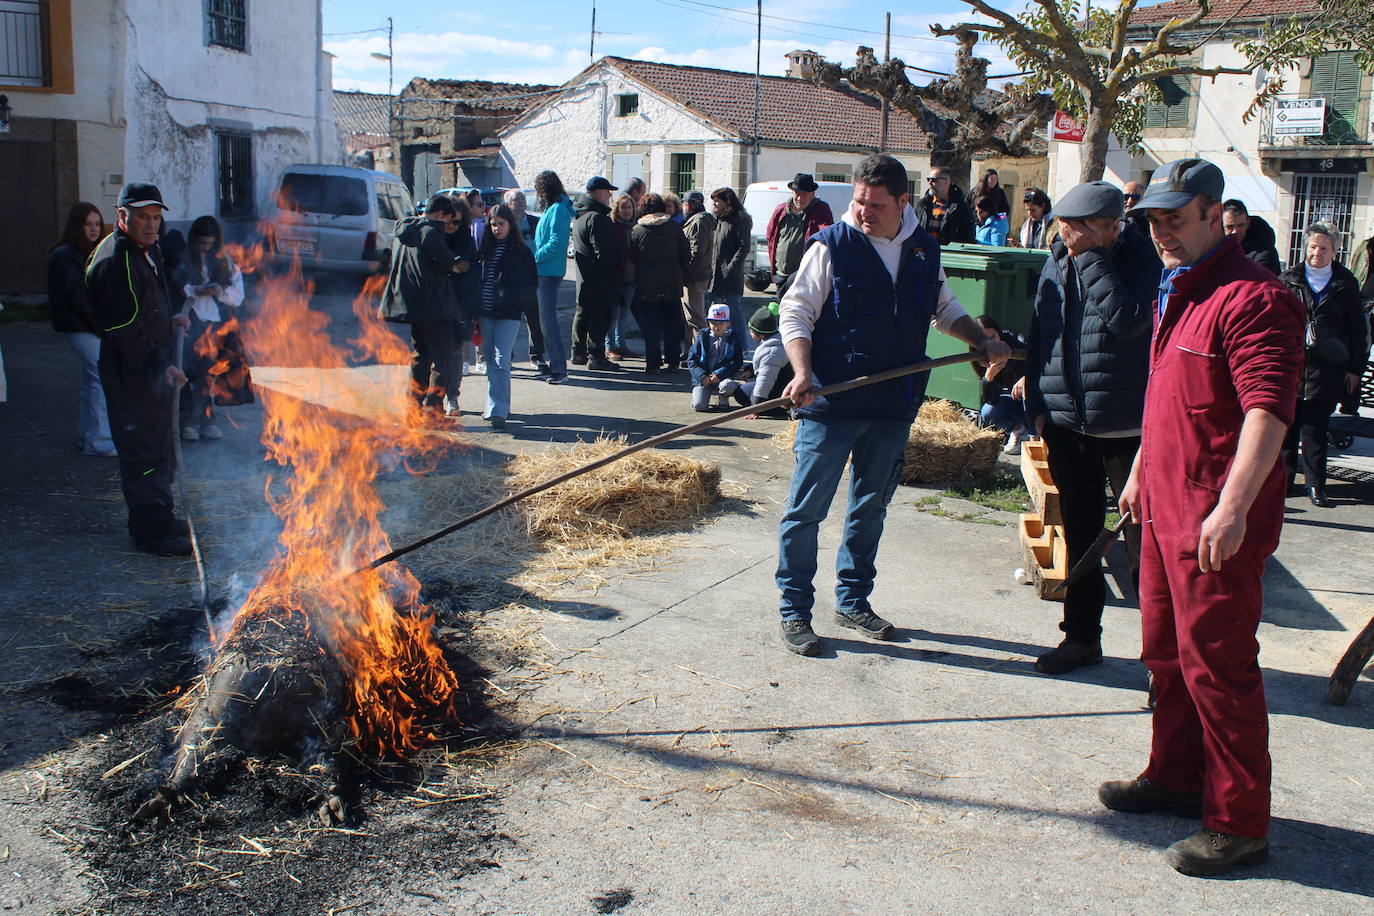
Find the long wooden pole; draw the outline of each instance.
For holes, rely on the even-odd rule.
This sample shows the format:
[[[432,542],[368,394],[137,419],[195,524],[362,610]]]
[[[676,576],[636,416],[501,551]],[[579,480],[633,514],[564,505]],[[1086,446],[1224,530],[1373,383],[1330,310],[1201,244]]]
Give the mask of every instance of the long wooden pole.
[[[354,575],[369,569],[377,568],[459,530],[526,498],[638,452],[716,426],[776,408],[793,406],[787,397],[779,397],[671,430],[629,446],[617,452],[510,495],[434,533],[391,551],[349,574]],[[932,359],[816,389],[814,395],[822,397],[933,370],[941,367],[971,362],[984,354],[980,350]],[[1025,358],[1024,351],[1013,351],[1012,358]]]

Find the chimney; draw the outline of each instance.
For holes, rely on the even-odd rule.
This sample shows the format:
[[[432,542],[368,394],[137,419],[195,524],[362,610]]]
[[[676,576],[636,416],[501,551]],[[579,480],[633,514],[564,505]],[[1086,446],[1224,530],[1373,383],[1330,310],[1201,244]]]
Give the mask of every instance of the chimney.
[[[793,50],[786,55],[789,62],[785,77],[806,80],[812,79],[816,72],[816,68],[822,58],[818,52],[811,50]]]

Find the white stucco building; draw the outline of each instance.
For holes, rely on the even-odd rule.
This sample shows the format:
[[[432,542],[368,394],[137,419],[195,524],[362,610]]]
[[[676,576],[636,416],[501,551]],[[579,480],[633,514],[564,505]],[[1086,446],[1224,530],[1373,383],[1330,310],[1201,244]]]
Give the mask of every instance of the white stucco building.
[[[793,67],[787,77],[764,76],[760,79],[757,130],[755,126],[755,79],[754,74],[608,57],[598,60],[563,86],[563,91],[536,105],[501,131],[502,157],[519,186],[530,187],[536,174],[545,169],[556,170],[570,191],[579,191],[587,178],[601,173],[621,187],[632,177],[642,177],[652,191],[678,191],[729,186],[741,190],[751,181],[790,178],[797,172],[811,172],[817,180],[849,180],[854,166],[880,146],[881,110],[877,99],[852,90],[821,88],[800,77],[815,53],[800,51],[789,54]],[[895,110],[890,113],[886,151],[906,164],[913,186],[921,189],[930,161],[929,144],[911,117]]]
[[[12,110],[8,133],[0,133],[0,172],[19,193],[18,203],[34,218],[32,230],[15,249],[0,250],[0,292],[42,289],[45,251],[60,231],[68,207],[80,199],[96,204],[111,222],[115,198],[124,181],[139,179],[157,182],[176,220],[212,213],[226,222],[228,232],[240,231],[259,216],[280,168],[292,162],[337,162],[339,151],[334,128],[329,60],[321,51],[322,0],[281,0],[269,4],[242,0],[5,0],[0,18],[0,89]]]
[[[1374,234],[1371,173],[1374,168],[1374,133],[1371,129],[1370,77],[1357,69],[1352,52],[1335,50],[1282,74],[1222,75],[1214,79],[1176,78],[1166,88],[1166,103],[1150,106],[1140,153],[1134,156],[1114,141],[1107,156],[1105,179],[1120,184],[1130,180],[1146,181],[1161,164],[1180,158],[1201,157],[1217,164],[1226,176],[1226,197],[1239,199],[1276,229],[1280,258],[1292,264],[1305,226],[1319,220],[1331,223],[1344,237],[1343,247]],[[1196,59],[1205,67],[1247,65],[1232,42],[1256,34],[1266,21],[1320,8],[1315,0],[1220,0],[1193,35],[1180,37],[1202,42]],[[1075,143],[1054,142],[1050,154],[1051,197],[1059,197],[1078,182],[1081,148]],[[1149,39],[1158,24],[1197,9],[1191,0],[1174,0],[1138,10],[1132,21],[1132,38]],[[1313,135],[1294,135],[1289,101],[1321,100],[1324,114]],[[1247,124],[1241,118],[1267,80],[1282,77],[1285,91]]]

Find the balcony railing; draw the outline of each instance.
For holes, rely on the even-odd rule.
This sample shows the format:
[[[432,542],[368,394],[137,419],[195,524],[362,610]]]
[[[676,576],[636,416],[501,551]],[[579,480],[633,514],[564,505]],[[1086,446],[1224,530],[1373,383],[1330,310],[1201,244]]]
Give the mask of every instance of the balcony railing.
[[[1370,94],[1352,92],[1315,93],[1278,95],[1266,103],[1262,117],[1259,146],[1268,148],[1353,146],[1371,144],[1371,118],[1374,114]],[[1324,117],[1320,127],[1321,133],[1295,133],[1296,125],[1305,121],[1303,110],[1283,103],[1301,99],[1306,100],[1320,99],[1325,101]]]

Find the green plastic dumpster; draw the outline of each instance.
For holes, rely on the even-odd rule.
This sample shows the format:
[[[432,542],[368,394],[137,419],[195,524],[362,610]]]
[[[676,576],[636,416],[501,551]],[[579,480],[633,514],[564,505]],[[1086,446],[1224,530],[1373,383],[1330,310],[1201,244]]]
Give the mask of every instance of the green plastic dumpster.
[[[1029,328],[1037,281],[1048,255],[1048,250],[968,244],[949,244],[941,249],[941,262],[951,289],[970,316],[991,315],[1003,328],[1024,336]],[[927,388],[927,396],[951,400],[969,409],[978,410],[980,395],[978,379],[969,365],[956,365],[934,370]],[[968,352],[967,345],[960,340],[931,330],[926,351],[931,358]]]

